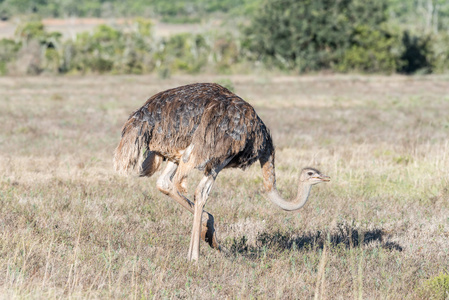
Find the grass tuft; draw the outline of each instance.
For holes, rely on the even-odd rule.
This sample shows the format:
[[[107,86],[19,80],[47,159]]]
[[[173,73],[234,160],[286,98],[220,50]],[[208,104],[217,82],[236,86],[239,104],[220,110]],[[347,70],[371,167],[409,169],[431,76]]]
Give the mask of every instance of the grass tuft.
[[[449,298],[449,273],[440,273],[439,275],[428,279],[422,285],[419,289],[418,292],[421,297],[426,299],[439,300],[444,300]]]

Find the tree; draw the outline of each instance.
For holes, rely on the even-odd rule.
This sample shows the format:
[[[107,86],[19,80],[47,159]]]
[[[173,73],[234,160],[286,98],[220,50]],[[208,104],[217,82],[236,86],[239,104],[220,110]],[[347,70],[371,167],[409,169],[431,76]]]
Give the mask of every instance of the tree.
[[[269,61],[287,69],[297,68],[302,71],[312,70],[329,69],[335,68],[342,59],[346,51],[354,45],[352,38],[361,28],[368,28],[372,31],[378,31],[380,38],[388,35],[381,27],[387,20],[387,5],[386,0],[373,1],[365,0],[275,0],[266,2],[254,15],[249,26],[244,29],[245,38],[243,44],[250,53],[255,54],[255,59]]]
[[[399,24],[406,29],[414,32],[419,31],[419,33],[431,33],[429,32],[438,33],[441,31],[447,31],[449,28],[449,2],[446,0],[412,0],[408,1],[400,0],[389,0],[390,13]]]

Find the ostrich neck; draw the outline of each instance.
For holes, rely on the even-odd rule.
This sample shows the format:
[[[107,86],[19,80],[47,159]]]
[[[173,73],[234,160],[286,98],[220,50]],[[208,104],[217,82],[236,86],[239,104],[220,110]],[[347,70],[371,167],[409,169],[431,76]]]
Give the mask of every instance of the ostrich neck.
[[[281,208],[287,211],[293,211],[301,209],[306,203],[308,199],[311,188],[311,185],[307,185],[302,183],[300,183],[298,188],[298,192],[296,197],[293,201],[288,201],[284,200],[280,194],[275,186],[273,186],[272,190],[267,193],[267,195],[270,200]]]
[[[274,161],[274,150],[270,155],[266,157],[262,157],[260,160],[263,174],[263,180],[265,189],[267,193],[267,197],[274,203],[283,209],[288,211],[292,211],[297,210],[303,207],[307,201],[311,189],[311,185],[300,181],[298,188],[298,192],[296,198],[291,201],[287,201],[283,199],[276,187],[276,179]]]

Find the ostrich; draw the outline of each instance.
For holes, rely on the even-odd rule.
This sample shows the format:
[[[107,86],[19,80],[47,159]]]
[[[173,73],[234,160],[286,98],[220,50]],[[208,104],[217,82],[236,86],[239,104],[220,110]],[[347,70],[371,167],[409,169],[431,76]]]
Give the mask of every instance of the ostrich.
[[[289,211],[297,210],[305,205],[312,185],[331,180],[314,168],[303,168],[299,180],[298,196],[292,201],[287,201],[282,198],[276,188],[275,167],[275,151],[272,139],[268,129],[256,113],[252,106],[226,88],[214,83],[196,83],[163,91],[149,98],[143,106],[130,115],[122,130],[120,142],[115,151],[114,166],[117,171],[126,172],[138,167],[141,176],[151,176],[160,169],[163,161],[167,161],[166,166],[157,180],[157,188],[163,193],[171,197],[194,215],[188,259],[198,261],[201,238],[217,251],[221,249],[217,241],[214,226],[214,217],[203,209],[213,184],[219,172],[225,168],[246,168],[259,159],[263,174],[263,184],[268,198],[282,209]],[[194,193],[194,203],[185,197],[187,176],[195,168],[205,173]]]

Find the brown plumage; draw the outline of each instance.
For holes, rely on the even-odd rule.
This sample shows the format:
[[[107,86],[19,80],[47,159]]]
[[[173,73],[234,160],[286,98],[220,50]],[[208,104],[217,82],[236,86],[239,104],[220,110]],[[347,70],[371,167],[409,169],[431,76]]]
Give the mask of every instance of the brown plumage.
[[[189,256],[193,260],[197,260],[199,253],[199,239],[202,238],[215,248],[220,248],[216,240],[212,215],[202,210],[217,174],[224,168],[234,167],[245,169],[259,159],[263,169],[264,185],[270,199],[283,208],[289,210],[292,203],[283,204],[275,185],[274,160],[274,147],[270,133],[251,105],[224,87],[213,83],[199,83],[179,87],[161,92],[153,96],[139,109],[130,115],[122,130],[122,138],[115,152],[114,164],[117,171],[129,171],[138,167],[141,176],[152,176],[160,167],[164,159],[168,161],[166,168],[157,181],[158,189],[171,197],[194,214],[194,221]],[[195,204],[181,194],[185,191],[185,180],[189,172],[195,168],[204,172],[204,177],[195,191]],[[327,181],[327,177],[315,170],[323,181]]]
[[[216,166],[222,164],[228,157],[234,157],[227,167],[233,167],[246,168],[257,160],[262,152],[273,152],[273,146],[271,137],[265,125],[257,115],[253,107],[239,97],[220,85],[204,83],[182,86],[159,93],[153,96],[139,109],[133,113],[125,124],[122,131],[122,139],[116,151],[116,169],[121,170],[133,169],[138,163],[139,153],[151,151],[167,159],[179,164],[182,153],[190,144],[197,145],[192,149],[193,166],[208,173]],[[142,165],[141,175],[154,174]]]

